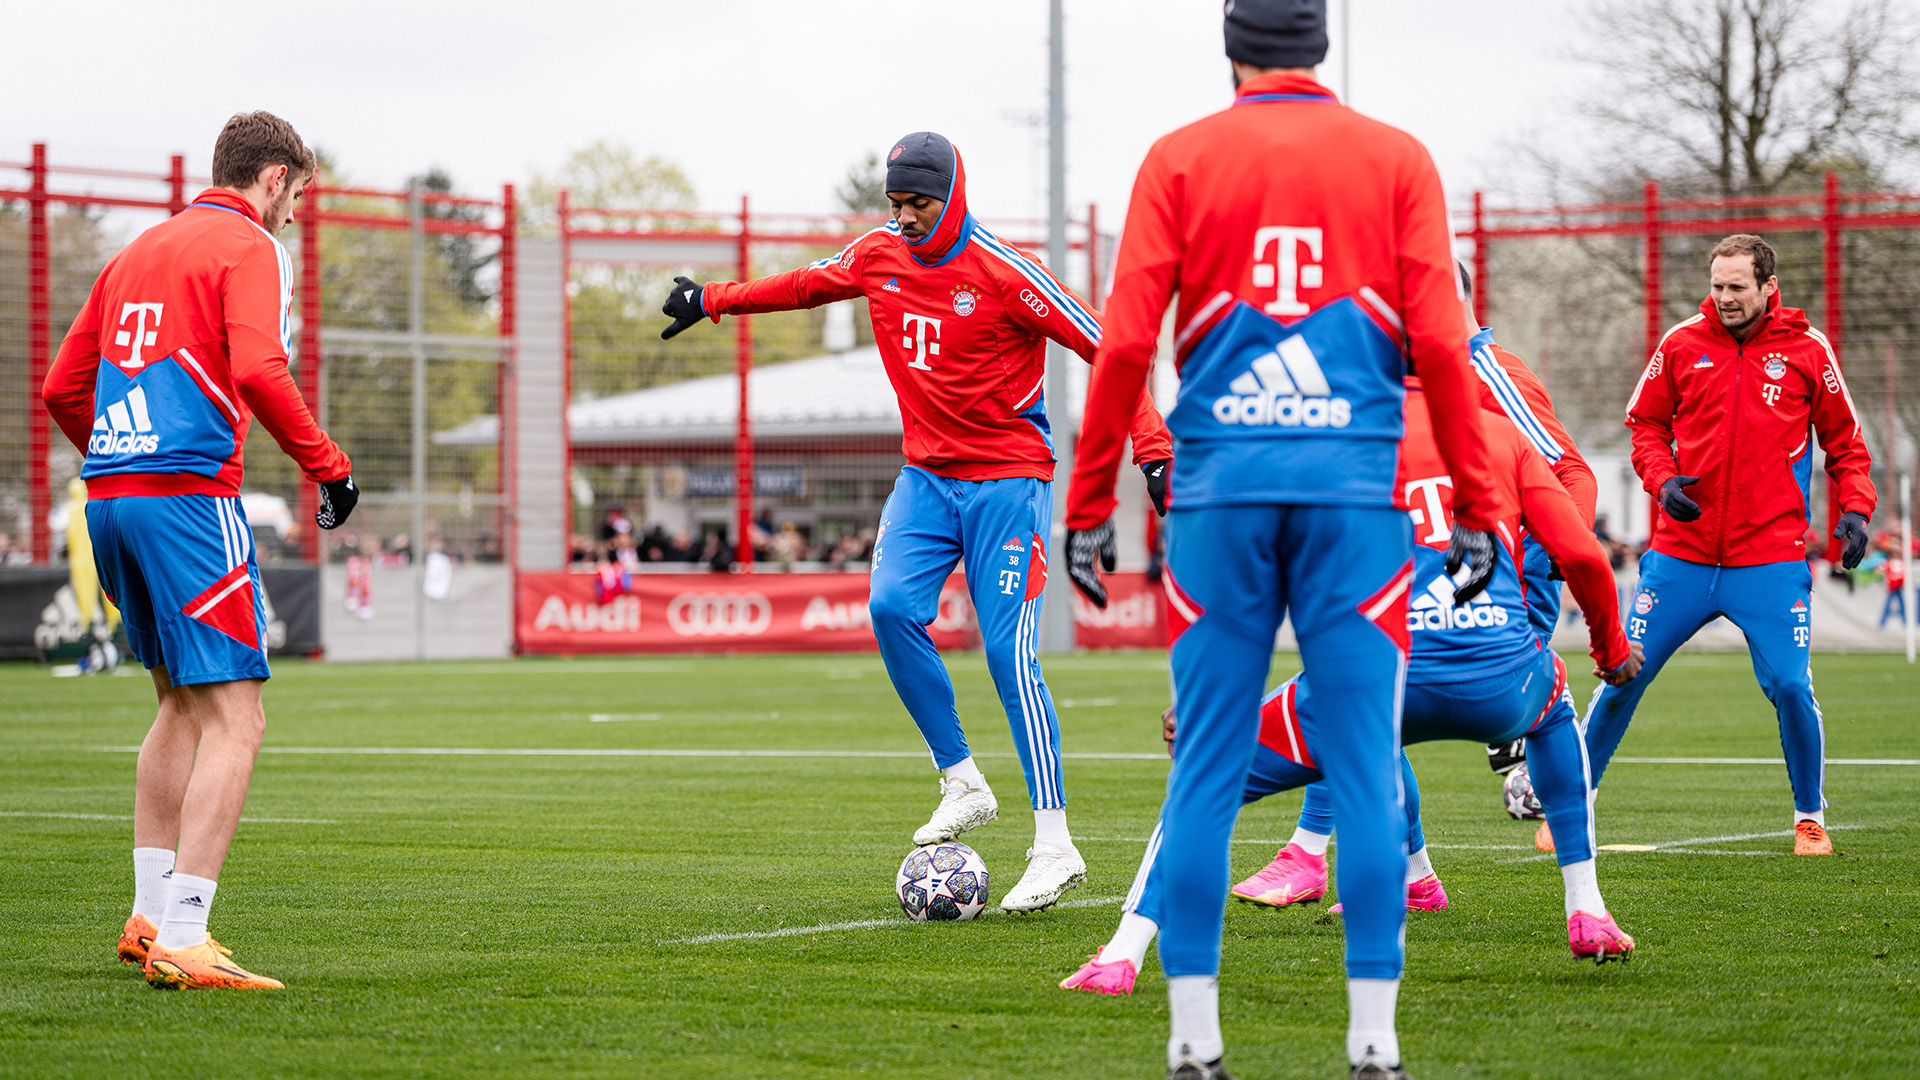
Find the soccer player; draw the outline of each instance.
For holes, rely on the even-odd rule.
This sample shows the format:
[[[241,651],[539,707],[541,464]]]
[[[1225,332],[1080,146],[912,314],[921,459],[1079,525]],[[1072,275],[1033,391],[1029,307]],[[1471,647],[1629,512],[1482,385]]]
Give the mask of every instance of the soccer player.
[[[896,142],[888,154],[886,185],[895,218],[835,254],[803,268],[743,283],[679,281],[663,310],[676,320],[662,335],[668,338],[703,318],[810,307],[866,296],[878,347],[902,408],[906,465],[884,508],[872,560],[870,608],[873,629],[892,682],[943,773],[941,803],[913,838],[917,845],[934,844],[996,819],[997,801],[971,754],[958,717],[951,680],[925,628],[935,617],[942,584],[962,561],[987,657],[1022,764],[1035,817],[1035,840],[1024,876],[1000,904],[1005,911],[1041,911],[1083,880],[1087,870],[1066,826],[1057,716],[1034,647],[1047,568],[1055,460],[1044,393],[1046,339],[1053,339],[1091,362],[1101,339],[1100,322],[1047,270],[982,227],[968,211],[962,159],[947,138],[917,131]],[[1171,441],[1149,394],[1136,388],[1130,410],[1134,453],[1159,507]]]
[[[293,205],[315,173],[315,158],[289,123],[264,111],[233,116],[215,142],[212,186],[175,217],[142,233],[107,264],[62,345],[42,390],[48,411],[85,458],[88,527],[103,589],[122,611],[130,649],[152,673],[160,708],[139,755],[135,803],[135,900],[117,947],[121,961],[141,965],[148,983],[161,988],[280,988],[281,982],[246,971],[207,932],[209,910],[246,796],[264,727],[262,687],[269,675],[261,585],[241,499],[244,443],[255,416],[321,492],[316,524],[328,530],[344,522],[358,499],[347,458],[316,424],[288,371],[293,264],[274,234],[291,221]]]
[[[1710,293],[1696,314],[1667,330],[1627,408],[1635,471],[1661,506],[1628,616],[1628,636],[1644,644],[1647,661],[1638,678],[1618,688],[1600,686],[1586,711],[1586,737],[1597,785],[1629,724],[1639,700],[1673,652],[1709,621],[1723,614],[1746,634],[1756,677],[1775,711],[1795,806],[1795,854],[1832,854],[1824,819],[1824,726],[1810,680],[1810,588],[1804,537],[1810,525],[1809,494],[1815,436],[1843,513],[1833,536],[1846,541],[1841,565],[1852,570],[1865,554],[1876,496],[1870,477],[1870,456],[1837,357],[1803,310],[1781,306],[1774,250],[1759,236],[1740,234],[1720,240],[1710,254]]]
[[[1431,158],[1414,138],[1349,110],[1312,76],[1327,47],[1324,0],[1235,0],[1225,15],[1225,42],[1238,90],[1234,106],[1161,138],[1139,169],[1118,254],[1105,341],[1095,364],[1069,503],[1069,573],[1097,604],[1105,600],[1095,564],[1111,557],[1114,476],[1122,434],[1145,381],[1164,312],[1177,290],[1175,345],[1182,392],[1168,422],[1177,442],[1170,488],[1166,590],[1193,622],[1172,648],[1174,696],[1181,726],[1161,818],[1163,841],[1154,873],[1165,875],[1161,953],[1170,995],[1170,1076],[1223,1077],[1217,980],[1229,837],[1250,765],[1275,630],[1290,609],[1326,723],[1306,728],[1309,751],[1330,783],[1344,851],[1338,868],[1348,927],[1349,1059],[1362,1077],[1400,1076],[1394,1017],[1401,966],[1406,832],[1396,762],[1413,540],[1395,485],[1404,375],[1411,360],[1438,420],[1434,431],[1453,486],[1449,568],[1472,567],[1457,596],[1465,602],[1484,589],[1495,562],[1494,527],[1510,510],[1486,459],[1478,393],[1465,346],[1444,197]]]
[[[1434,439],[1432,420],[1417,380],[1410,380],[1399,479],[1417,535],[1413,592],[1419,597],[1406,612],[1411,647],[1401,739],[1408,744],[1436,739],[1525,740],[1538,767],[1538,785],[1547,813],[1569,840],[1557,855],[1562,868],[1569,947],[1575,959],[1627,957],[1635,944],[1615,923],[1598,891],[1586,758],[1563,663],[1532,631],[1518,557],[1521,536],[1532,536],[1563,568],[1587,618],[1596,675],[1617,685],[1630,679],[1641,664],[1620,625],[1610,563],[1582,513],[1543,460],[1515,428],[1495,420],[1487,425],[1489,457],[1506,491],[1517,498],[1521,513],[1500,523],[1501,543],[1514,558],[1498,562],[1489,588],[1470,603],[1454,605],[1453,582],[1442,571],[1451,522],[1451,485]],[[1262,701],[1254,764],[1241,795],[1244,804],[1293,787],[1326,788],[1304,732],[1323,725],[1310,673],[1285,682]],[[1155,870],[1164,823],[1151,841],[1114,938],[1061,987],[1128,994],[1162,917],[1167,881]],[[1445,900],[1425,854],[1415,779],[1402,752],[1399,765],[1407,797],[1409,908],[1444,906]],[[1178,750],[1172,710],[1168,710],[1165,734]],[[1438,903],[1415,904],[1422,892]]]

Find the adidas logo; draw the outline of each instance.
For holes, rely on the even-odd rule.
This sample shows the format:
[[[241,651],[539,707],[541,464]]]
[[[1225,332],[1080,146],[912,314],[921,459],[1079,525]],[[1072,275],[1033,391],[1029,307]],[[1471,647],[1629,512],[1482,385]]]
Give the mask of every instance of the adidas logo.
[[[183,898],[176,902],[182,905],[191,906],[198,908],[206,908],[206,903],[202,897],[197,895]]]
[[[1217,422],[1229,425],[1345,428],[1352,420],[1351,404],[1347,399],[1332,396],[1331,387],[1314,353],[1301,335],[1296,334],[1282,341],[1275,349],[1256,358],[1247,371],[1229,383],[1230,394],[1216,398],[1212,410]]]
[[[1409,630],[1465,630],[1505,625],[1509,622],[1507,608],[1493,603],[1484,591],[1465,604],[1456,605],[1454,601],[1454,581],[1443,575],[1434,579],[1422,594],[1411,602],[1407,616]]]
[[[901,289],[897,276],[890,276],[882,286],[883,290],[899,293]]]
[[[89,455],[113,455],[133,453],[151,454],[157,451],[160,437],[154,435],[143,388],[135,385],[123,400],[107,406],[104,413],[96,415],[88,445]]]

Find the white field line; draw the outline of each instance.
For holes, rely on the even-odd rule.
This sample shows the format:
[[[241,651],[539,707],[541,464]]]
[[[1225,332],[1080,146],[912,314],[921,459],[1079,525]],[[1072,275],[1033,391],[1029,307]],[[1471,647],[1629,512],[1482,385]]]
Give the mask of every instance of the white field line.
[[[636,721],[658,721],[663,719],[663,713],[596,713],[588,715],[590,722],[598,723]]]
[[[668,940],[660,943],[666,945],[691,945],[746,940],[762,940],[853,930],[906,928],[926,924],[895,917],[779,929],[766,931],[708,934]],[[1065,901],[1053,906],[1060,909],[1094,907],[1121,903],[1123,896],[1112,896]]]
[[[1727,764],[1784,765],[1784,759],[1766,758],[1721,758],[1699,757],[1661,758],[1637,757],[1614,757],[1611,762],[1645,764]],[[1864,759],[1826,759],[1826,765],[1905,766],[1920,766],[1920,759],[1892,759],[1868,758]]]
[[[9,818],[60,819],[114,821],[132,821],[133,815],[125,815],[41,812],[11,811],[0,811],[0,817]],[[244,823],[341,824],[337,819],[322,819],[260,817],[243,817],[239,820]]]
[[[259,749],[262,754],[296,754],[406,756],[500,756],[741,758],[927,759],[926,751],[856,751],[705,749],[565,748],[416,747],[356,747],[266,746]],[[1081,760],[1167,760],[1163,753],[1065,753],[1062,758]],[[98,748],[103,752],[139,753],[139,746],[110,746]],[[1015,759],[1017,755],[1012,752],[977,752],[974,757]]]
[[[1697,845],[1714,843],[1735,842],[1767,838],[1780,838],[1794,835],[1794,830],[1773,831],[1687,839],[1656,844],[1653,853],[1703,855],[1775,855],[1775,852],[1744,852],[1698,849]],[[1555,853],[1546,853],[1508,861],[1515,862],[1538,861],[1555,858]],[[1859,824],[1827,825],[1828,831],[1855,829],[1867,827]],[[1606,852],[1610,854],[1623,854],[1619,852]]]

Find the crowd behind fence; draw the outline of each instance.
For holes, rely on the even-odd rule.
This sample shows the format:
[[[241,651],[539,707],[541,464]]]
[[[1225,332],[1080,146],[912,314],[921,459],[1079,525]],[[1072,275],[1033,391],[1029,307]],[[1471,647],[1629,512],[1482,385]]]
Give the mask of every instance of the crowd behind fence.
[[[618,563],[633,569],[864,568],[900,458],[900,421],[861,301],[700,326],[664,343],[659,303],[674,272],[744,277],[791,268],[833,253],[881,220],[835,215],[723,214],[570,207],[537,208],[562,245],[567,459],[560,476],[515,476],[515,251],[523,212],[510,185],[496,199],[461,195],[431,172],[403,192],[355,188],[323,175],[282,237],[298,265],[296,381],[332,435],[350,452],[364,496],[349,527],[323,538],[310,527],[315,491],[256,427],[247,446],[249,512],[265,557],[417,565],[426,552],[516,565],[513,520],[519,484],[558,485],[566,495],[563,534],[527,542],[556,545],[573,564]],[[1784,302],[1806,308],[1841,358],[1872,450],[1888,522],[1898,502],[1896,472],[1910,472],[1920,409],[1920,194],[1849,191],[1835,175],[1816,191],[1740,199],[1667,199],[1649,182],[1638,201],[1572,206],[1490,208],[1478,194],[1457,220],[1458,235],[1475,271],[1480,318],[1541,374],[1574,438],[1595,458],[1624,460],[1623,409],[1658,337],[1704,298],[1709,247],[1728,232],[1760,232],[1778,249]],[[137,231],[182,210],[204,180],[187,177],[180,156],[155,173],[53,165],[43,144],[24,162],[0,162],[22,182],[0,182],[0,563],[59,559],[59,515],[80,460],[39,408],[38,382],[104,262]],[[1098,302],[1111,247],[1091,209],[1074,227],[1065,281]],[[1038,252],[1043,223],[991,223],[1011,244]],[[1612,525],[1620,540],[1641,540],[1628,517]]]

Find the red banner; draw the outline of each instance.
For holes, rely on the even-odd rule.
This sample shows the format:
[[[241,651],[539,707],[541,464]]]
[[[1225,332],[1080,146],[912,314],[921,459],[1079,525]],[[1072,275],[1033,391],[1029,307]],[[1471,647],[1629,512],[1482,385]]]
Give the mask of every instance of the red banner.
[[[599,654],[713,651],[855,651],[876,649],[867,607],[869,579],[864,573],[633,575],[629,592],[596,602],[593,575],[566,573],[521,573],[517,579],[517,645],[523,654]],[[962,575],[955,574],[944,586],[939,615],[930,629],[935,645],[942,649],[979,647],[977,627]]]
[[[539,655],[716,652],[819,652],[875,650],[868,611],[869,579],[866,574],[633,574],[628,592],[597,602],[592,574],[524,572],[517,577],[517,642],[520,653]],[[1111,601],[1104,611],[1074,595],[1077,644],[1084,648],[1164,648],[1168,641],[1164,598],[1158,585],[1148,584],[1143,573],[1105,575]],[[979,648],[977,623],[961,574],[954,574],[943,587],[939,616],[929,630],[940,649]]]

